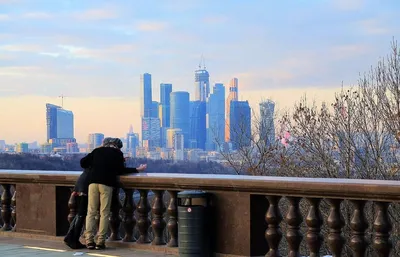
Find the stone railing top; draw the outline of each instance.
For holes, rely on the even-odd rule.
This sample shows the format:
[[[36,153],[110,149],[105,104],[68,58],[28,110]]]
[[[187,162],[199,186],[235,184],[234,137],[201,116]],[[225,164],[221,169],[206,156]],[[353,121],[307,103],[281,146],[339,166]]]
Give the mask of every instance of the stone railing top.
[[[226,175],[202,174],[154,173],[141,173],[121,176],[121,181],[125,187],[147,189],[179,190],[194,189],[212,191],[229,191],[246,192],[260,194],[326,198],[354,199],[373,200],[396,202],[400,200],[400,181],[388,180],[368,180],[346,179],[312,178],[284,177],[262,176]],[[0,183],[12,184],[27,183],[31,183],[52,184],[62,186],[72,186],[82,172],[74,171],[51,171],[29,170],[0,170]]]

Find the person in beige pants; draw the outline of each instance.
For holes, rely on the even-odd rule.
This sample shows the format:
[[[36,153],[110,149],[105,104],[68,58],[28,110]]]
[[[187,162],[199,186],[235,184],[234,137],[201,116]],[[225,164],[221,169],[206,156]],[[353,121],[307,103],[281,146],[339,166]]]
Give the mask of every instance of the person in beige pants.
[[[123,145],[121,140],[117,138],[105,138],[103,142],[103,146],[95,149],[81,160],[81,164],[82,168],[90,168],[89,175],[88,206],[88,210],[86,220],[86,234],[85,232],[86,246],[89,249],[105,249],[105,242],[108,229],[112,195],[114,188],[118,188],[119,182],[119,176],[124,174],[142,171],[146,169],[147,165],[141,165],[137,168],[125,168],[125,160],[121,151]],[[95,217],[99,209],[100,211],[100,221],[97,240],[97,243],[94,242],[94,237],[96,229],[96,224]]]

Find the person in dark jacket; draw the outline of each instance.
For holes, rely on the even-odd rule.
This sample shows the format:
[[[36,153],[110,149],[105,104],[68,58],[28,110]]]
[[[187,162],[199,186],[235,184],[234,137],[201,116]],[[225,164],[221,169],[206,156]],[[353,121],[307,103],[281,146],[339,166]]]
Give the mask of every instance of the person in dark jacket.
[[[90,171],[89,169],[85,169],[83,173],[79,177],[76,183],[72,193],[77,199],[77,213],[74,218],[71,222],[68,232],[64,239],[64,241],[70,248],[75,249],[81,249],[86,247],[79,240],[83,230],[87,213],[88,199],[88,189],[89,185],[88,174]]]
[[[124,146],[121,140],[117,138],[105,138],[103,141],[103,146],[95,149],[85,157],[81,159],[80,163],[82,168],[91,168],[89,175],[88,206],[88,210],[86,218],[86,231],[85,233],[86,245],[88,249],[105,249],[105,241],[108,228],[113,189],[119,187],[119,176],[129,173],[142,171],[146,169],[147,165],[141,165],[137,168],[125,168],[125,160],[123,154],[120,149]],[[96,228],[96,224],[95,219],[96,213],[100,208],[100,223],[98,231],[97,243],[94,242],[94,235]]]

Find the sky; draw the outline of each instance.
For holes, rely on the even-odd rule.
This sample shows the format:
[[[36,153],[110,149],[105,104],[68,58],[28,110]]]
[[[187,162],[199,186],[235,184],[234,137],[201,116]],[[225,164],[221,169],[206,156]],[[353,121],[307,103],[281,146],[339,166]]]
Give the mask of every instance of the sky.
[[[64,108],[74,111],[75,121],[75,136],[80,143],[86,142],[88,133],[100,132],[108,136],[123,137],[128,131],[131,123],[136,132],[140,132],[140,74],[147,72],[153,75],[153,100],[159,100],[159,83],[173,83],[173,91],[182,90],[194,94],[194,72],[198,67],[202,54],[212,83],[221,82],[227,87],[230,79],[236,76],[239,80],[239,99],[249,101],[255,111],[261,99],[272,98],[280,109],[288,109],[306,93],[309,99],[320,101],[329,101],[342,84],[351,85],[356,83],[360,73],[364,73],[390,52],[392,38],[400,40],[400,0],[377,1],[373,0],[223,0],[219,1],[207,0],[200,1],[184,0],[83,0],[0,0],[0,138],[9,143],[37,141],[42,144],[46,138],[45,103],[61,104],[60,95],[65,95]]]

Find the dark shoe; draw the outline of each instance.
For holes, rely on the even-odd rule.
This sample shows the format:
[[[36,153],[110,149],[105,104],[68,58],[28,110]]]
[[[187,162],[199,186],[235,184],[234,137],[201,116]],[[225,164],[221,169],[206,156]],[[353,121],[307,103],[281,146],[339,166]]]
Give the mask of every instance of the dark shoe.
[[[102,250],[106,249],[106,248],[105,244],[99,244],[97,245],[96,246],[96,250]]]
[[[86,246],[87,249],[92,250],[93,250],[97,247],[95,243],[88,243]]]

